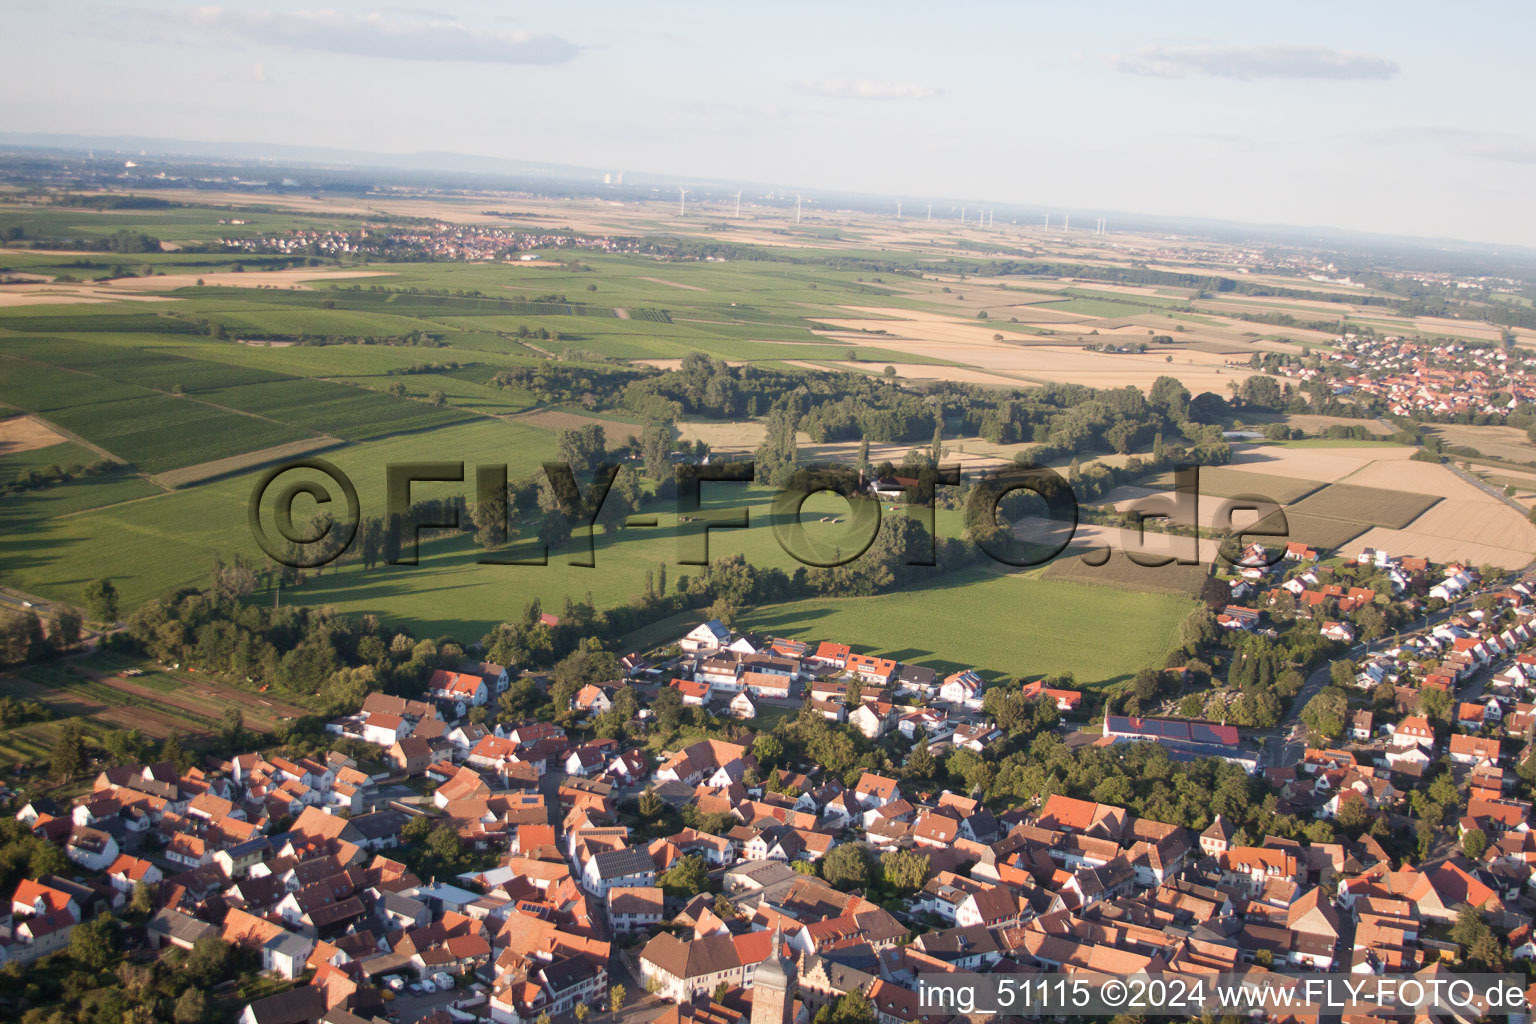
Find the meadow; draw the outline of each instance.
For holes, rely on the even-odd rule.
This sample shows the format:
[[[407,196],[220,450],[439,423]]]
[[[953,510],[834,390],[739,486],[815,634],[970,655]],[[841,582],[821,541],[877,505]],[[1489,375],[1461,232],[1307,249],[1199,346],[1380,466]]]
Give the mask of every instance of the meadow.
[[[1080,685],[1096,689],[1123,682],[1148,663],[1159,663],[1176,639],[1178,625],[1190,607],[1185,597],[1106,588],[1029,574],[1002,574],[979,568],[952,574],[936,584],[869,598],[811,599],[753,609],[738,625],[762,634],[846,642],[861,651],[950,672],[972,667],[991,677],[1027,677],[1072,672]],[[1114,622],[1115,644],[1086,642],[1098,624]]]

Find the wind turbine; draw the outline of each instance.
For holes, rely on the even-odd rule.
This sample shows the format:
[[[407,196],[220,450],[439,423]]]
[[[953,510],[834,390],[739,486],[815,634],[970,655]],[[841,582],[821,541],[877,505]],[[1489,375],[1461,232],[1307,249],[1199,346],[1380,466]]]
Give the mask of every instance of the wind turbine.
[[[932,217],[932,205],[930,202],[927,206],[927,221],[931,223]]]
[[[686,205],[686,196],[688,193],[686,189],[679,187],[680,200],[679,215],[681,217],[685,215]]]
[[[735,217],[739,219],[741,212],[741,201],[742,191],[740,190],[735,195]]]
[[[795,218],[795,223],[801,223],[801,210],[802,196],[798,193],[796,197]]]
[[[901,201],[897,201],[897,207],[896,216],[899,221],[902,215],[902,205]]]

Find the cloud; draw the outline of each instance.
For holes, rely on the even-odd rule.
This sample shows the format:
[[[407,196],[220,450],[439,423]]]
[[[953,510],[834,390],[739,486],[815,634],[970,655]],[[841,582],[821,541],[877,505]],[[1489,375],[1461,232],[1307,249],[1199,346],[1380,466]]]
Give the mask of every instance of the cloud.
[[[934,87],[916,83],[888,82],[864,80],[828,79],[801,83],[801,90],[809,94],[826,98],[872,100],[906,100],[925,99],[940,95],[942,91]]]
[[[396,12],[353,14],[329,10],[299,11],[238,11],[207,5],[187,13],[186,20],[192,26],[225,34],[242,41],[341,54],[411,60],[513,64],[558,64],[574,59],[581,47],[558,36],[466,26],[455,21]]]
[[[1256,46],[1196,45],[1192,46],[1148,46],[1134,52],[1111,55],[1110,64],[1117,71],[1140,76],[1174,78],[1196,75],[1243,80],[1266,78],[1347,80],[1393,78],[1401,71],[1398,63],[1379,55],[1310,45],[1271,44]]]

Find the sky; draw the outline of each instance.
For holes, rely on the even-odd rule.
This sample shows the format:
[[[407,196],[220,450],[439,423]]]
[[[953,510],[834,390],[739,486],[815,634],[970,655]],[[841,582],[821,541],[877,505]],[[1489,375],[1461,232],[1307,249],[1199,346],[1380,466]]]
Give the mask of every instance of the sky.
[[[262,4],[102,3],[97,0],[7,0],[8,58],[0,64],[0,130],[339,147],[379,153],[449,152],[815,189],[1057,207],[1082,217],[1116,211],[1536,245],[1536,132],[1528,112],[1536,71],[1525,50],[1536,26],[1536,5],[1471,3],[1097,4],[845,2],[741,4],[576,0],[536,5],[511,0],[441,0],[421,7],[326,0],[263,0]]]

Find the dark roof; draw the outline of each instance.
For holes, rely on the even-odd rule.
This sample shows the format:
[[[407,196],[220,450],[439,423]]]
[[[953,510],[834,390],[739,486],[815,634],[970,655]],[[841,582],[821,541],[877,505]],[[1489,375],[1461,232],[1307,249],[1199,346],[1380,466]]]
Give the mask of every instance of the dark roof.
[[[408,819],[402,812],[386,810],[360,815],[349,819],[349,823],[364,840],[373,840],[398,835]]]
[[[193,943],[202,938],[209,936],[217,936],[220,932],[217,926],[209,924],[187,914],[167,908],[160,911],[146,923],[146,930],[188,943]]]
[[[1110,733],[1132,734],[1178,742],[1220,745],[1235,745],[1238,741],[1238,732],[1234,727],[1203,722],[1152,718],[1138,718],[1122,716],[1108,716],[1106,720]]]
[[[936,673],[934,669],[922,666],[912,665],[903,665],[898,677],[900,681],[909,682],[921,685],[930,685],[936,678]]]
[[[650,855],[645,849],[637,848],[606,851],[595,855],[594,859],[598,877],[604,879],[609,879],[654,872],[655,864]]]
[[[320,989],[307,986],[288,990],[253,1002],[248,1005],[256,1024],[308,1024],[326,1013],[325,996]]]

